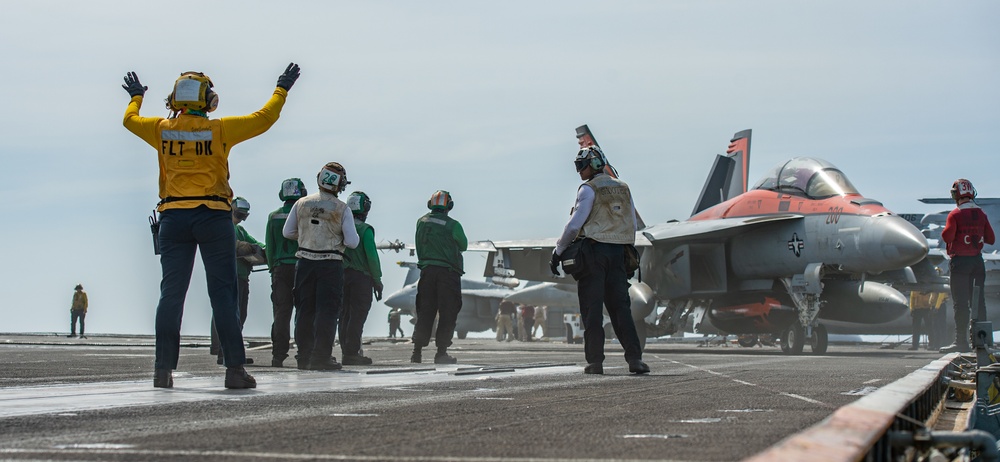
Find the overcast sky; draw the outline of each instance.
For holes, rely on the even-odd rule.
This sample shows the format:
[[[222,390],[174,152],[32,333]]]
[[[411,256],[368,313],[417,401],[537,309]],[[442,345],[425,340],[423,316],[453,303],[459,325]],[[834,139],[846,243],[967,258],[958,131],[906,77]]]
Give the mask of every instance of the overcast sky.
[[[267,214],[280,205],[277,194],[282,179],[299,176],[315,192],[315,174],[329,160],[345,164],[352,186],[372,196],[371,222],[379,239],[412,241],[415,223],[435,189],[449,189],[457,204],[451,216],[461,221],[470,240],[554,237],[562,230],[579,182],[571,164],[576,151],[574,128],[586,122],[632,189],[639,210],[649,223],[688,218],[712,162],[736,131],[752,128],[751,183],[777,163],[796,156],[822,157],[842,169],[863,194],[900,213],[939,211],[916,199],[945,196],[954,178],[971,178],[982,198],[1000,196],[997,155],[1000,59],[1000,3],[993,1],[568,1],[274,2],[61,2],[43,0],[6,4],[0,20],[0,55],[3,59],[0,124],[0,212],[7,267],[0,281],[0,332],[67,331],[73,285],[82,283],[90,295],[88,332],[151,333],[161,274],[146,221],[157,200],[157,153],[121,125],[129,95],[120,87],[124,73],[134,70],[148,89],[141,115],[166,116],[162,101],[181,71],[200,70],[212,78],[221,101],[216,117],[252,113],[268,100],[278,76],[292,60],[303,69],[277,124],[268,132],[231,149],[232,189],[253,204],[246,229],[262,241]],[[267,337],[271,320],[268,274],[253,273],[247,335]],[[207,334],[210,312],[199,260],[186,307],[184,334]],[[393,263],[407,256],[387,253],[382,259],[386,294],[400,287],[406,271]],[[365,335],[386,335],[384,305],[375,304]],[[467,255],[467,277],[481,278],[484,255]]]

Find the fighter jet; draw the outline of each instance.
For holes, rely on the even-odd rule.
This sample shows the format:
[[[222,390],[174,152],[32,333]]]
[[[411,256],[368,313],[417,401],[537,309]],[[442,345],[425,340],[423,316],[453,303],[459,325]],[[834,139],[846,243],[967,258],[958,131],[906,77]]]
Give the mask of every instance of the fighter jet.
[[[634,281],[630,290],[632,314],[641,335],[656,336],[671,334],[691,324],[697,330],[701,324],[710,323],[726,334],[771,334],[779,339],[783,352],[800,354],[808,342],[816,355],[827,351],[828,333],[822,319],[867,324],[883,323],[900,317],[907,312],[907,297],[886,283],[868,280],[868,276],[905,269],[926,257],[929,243],[917,229],[875,200],[863,197],[840,169],[821,159],[799,157],[780,163],[750,189],[747,185],[751,130],[743,130],[732,138],[726,156],[718,155],[689,220],[655,224],[640,230],[635,241],[641,253],[640,268],[641,282]],[[556,238],[528,241],[489,242],[492,265],[487,267],[486,276],[498,274],[545,282],[572,282],[564,277],[555,278],[547,266]]]

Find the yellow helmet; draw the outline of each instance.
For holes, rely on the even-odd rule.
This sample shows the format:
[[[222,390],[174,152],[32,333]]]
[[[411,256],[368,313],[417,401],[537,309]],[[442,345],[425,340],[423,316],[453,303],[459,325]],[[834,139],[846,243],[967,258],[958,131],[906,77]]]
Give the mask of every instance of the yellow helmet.
[[[219,97],[212,89],[214,85],[208,76],[199,72],[188,71],[184,73],[175,81],[174,88],[166,100],[166,107],[177,112],[185,109],[206,112],[212,112],[218,107]]]

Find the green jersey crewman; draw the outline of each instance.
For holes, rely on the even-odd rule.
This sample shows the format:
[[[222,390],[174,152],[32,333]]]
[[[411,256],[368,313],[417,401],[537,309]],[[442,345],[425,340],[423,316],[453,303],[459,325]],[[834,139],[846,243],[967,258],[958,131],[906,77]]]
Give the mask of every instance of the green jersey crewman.
[[[449,192],[440,190],[433,194],[427,204],[431,211],[419,219],[416,227],[415,244],[420,272],[416,301],[416,324],[412,338],[414,345],[411,362],[421,363],[421,349],[429,344],[435,317],[439,317],[435,341],[437,349],[434,362],[440,364],[455,364],[457,359],[447,354],[447,348],[451,345],[458,314],[462,308],[461,276],[464,272],[463,252],[467,249],[468,242],[461,224],[447,215],[454,206],[454,202]]]
[[[250,209],[250,202],[242,197],[236,196],[232,202],[233,210],[232,219],[236,236],[236,255],[238,302],[240,317],[240,324],[241,330],[245,324],[248,314],[249,284],[249,277],[253,269],[254,262],[260,261],[265,252],[264,244],[258,241],[240,224],[249,217]],[[218,356],[217,363],[221,365],[224,361],[218,337],[214,316],[211,327],[211,344],[210,351],[215,351]],[[248,357],[245,363],[253,365],[253,360]]]
[[[293,292],[296,258],[295,254],[298,250],[297,240],[285,238],[282,234],[282,229],[294,202],[308,194],[303,182],[298,178],[290,178],[283,181],[279,193],[279,198],[284,204],[269,214],[265,235],[267,263],[271,277],[271,297],[273,313],[273,321],[271,329],[272,351],[272,367],[283,367],[283,361],[288,357],[291,335],[290,326],[293,310]]]
[[[376,300],[381,300],[383,288],[381,280],[382,275],[378,253],[375,244],[375,229],[365,221],[371,208],[371,200],[367,194],[361,191],[356,191],[351,194],[346,202],[353,215],[356,229],[361,243],[354,249],[349,248],[345,250],[344,291],[344,303],[339,326],[339,332],[344,365],[365,365],[373,363],[371,359],[361,354],[361,346],[363,329],[371,307],[373,295]]]

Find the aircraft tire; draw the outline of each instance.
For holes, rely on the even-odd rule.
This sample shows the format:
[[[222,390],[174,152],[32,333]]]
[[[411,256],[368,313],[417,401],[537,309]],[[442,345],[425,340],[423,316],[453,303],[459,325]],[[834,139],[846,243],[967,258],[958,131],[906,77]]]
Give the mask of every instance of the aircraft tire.
[[[811,350],[813,354],[819,355],[826,354],[828,347],[828,333],[826,327],[822,323],[813,328],[813,335],[809,338]]]
[[[806,341],[803,327],[797,322],[793,322],[785,331],[782,337],[781,347],[783,352],[790,354],[797,355],[802,353]]]
[[[737,342],[741,347],[748,348],[752,348],[758,344],[758,336],[750,334],[746,334],[737,336]]]

